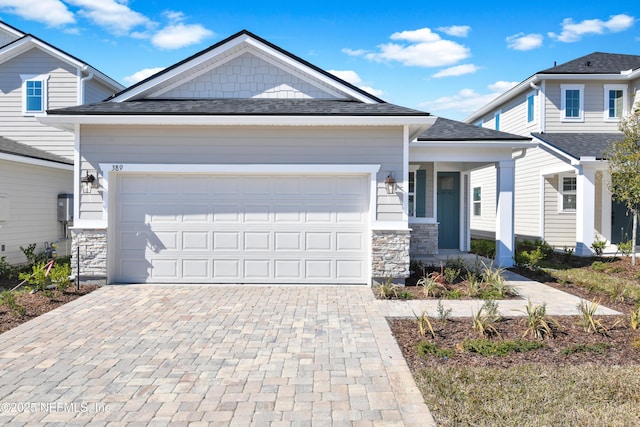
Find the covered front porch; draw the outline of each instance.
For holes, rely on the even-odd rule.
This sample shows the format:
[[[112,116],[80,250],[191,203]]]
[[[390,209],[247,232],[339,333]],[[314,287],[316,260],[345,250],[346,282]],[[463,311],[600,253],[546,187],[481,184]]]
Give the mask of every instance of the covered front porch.
[[[408,225],[411,231],[410,240],[410,257],[415,258],[427,258],[441,253],[468,252],[470,245],[470,219],[475,209],[488,209],[495,213],[496,265],[509,268],[514,262],[514,174],[515,158],[534,145],[529,138],[508,134],[445,119],[438,118],[435,124],[415,141],[409,144],[408,189],[407,193]],[[470,171],[494,165],[496,171],[495,206],[483,206],[481,191],[470,186]]]

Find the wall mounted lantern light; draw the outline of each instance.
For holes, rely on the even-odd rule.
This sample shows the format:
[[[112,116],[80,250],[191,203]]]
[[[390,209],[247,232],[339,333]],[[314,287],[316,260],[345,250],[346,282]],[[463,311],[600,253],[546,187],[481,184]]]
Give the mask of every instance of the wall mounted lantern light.
[[[395,192],[396,186],[396,182],[391,173],[389,173],[384,182],[387,194],[392,194]]]
[[[83,193],[86,194],[91,193],[91,192],[94,187],[96,180],[95,176],[93,174],[89,174],[89,171],[86,171],[86,175],[81,178],[82,190]]]

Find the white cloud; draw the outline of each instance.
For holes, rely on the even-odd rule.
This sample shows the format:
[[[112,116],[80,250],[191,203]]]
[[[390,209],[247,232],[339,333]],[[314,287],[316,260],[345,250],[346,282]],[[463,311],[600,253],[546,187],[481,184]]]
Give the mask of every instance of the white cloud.
[[[360,77],[355,71],[351,70],[328,70],[328,72],[343,80],[377,97],[382,96],[384,92],[369,86],[363,85],[362,79]]]
[[[437,30],[442,32],[448,35],[456,37],[467,37],[470,30],[471,30],[471,26],[466,26],[452,25],[454,26],[442,27],[438,27]]]
[[[572,18],[565,18],[562,23],[562,32],[558,34],[549,31],[548,36],[561,42],[575,42],[580,40],[584,35],[593,34],[603,34],[606,32],[618,32],[623,31],[631,27],[635,21],[634,17],[624,14],[610,16],[609,21],[603,21],[599,19],[594,19],[584,20],[578,23],[574,23]]]
[[[139,82],[156,73],[162,71],[165,67],[160,67],[156,68],[149,68],[143,69],[129,76],[124,77],[123,79],[127,84],[132,85]]]
[[[542,34],[529,34],[519,33],[514,35],[506,37],[507,46],[511,49],[523,51],[531,50],[542,46],[543,38]]]
[[[362,50],[343,49],[344,52],[352,56],[363,56],[370,60],[378,62],[397,61],[407,66],[436,67],[452,65],[470,56],[470,49],[453,41],[442,39],[438,34],[434,33],[428,28],[423,28],[418,30],[397,32],[390,36],[391,40],[400,41],[383,44],[378,46],[379,52],[369,52]]]
[[[472,89],[466,88],[453,95],[443,97],[433,100],[424,102],[418,105],[422,108],[425,108],[432,113],[439,114],[446,111],[458,113],[462,113],[468,115],[478,110],[485,105],[492,101],[504,92],[517,84],[517,82],[498,81],[487,86],[491,93],[481,94]]]
[[[24,19],[40,22],[52,27],[62,26],[75,23],[75,19],[73,13],[69,11],[66,5],[58,0],[0,0],[0,9],[19,16]]]
[[[467,74],[472,74],[479,70],[479,67],[473,64],[464,64],[452,67],[440,71],[434,74],[432,77],[437,78],[447,77],[454,76],[459,76]]]
[[[158,31],[151,39],[153,45],[163,49],[177,49],[199,43],[204,39],[215,35],[213,32],[198,24],[189,24],[178,23],[176,24],[171,24]]]
[[[97,25],[102,27],[113,34],[120,35],[126,34],[136,27],[142,25],[149,26],[153,25],[152,21],[141,13],[132,10],[123,2],[119,2],[115,0],[66,0],[66,2],[80,8],[79,13],[81,16],[85,17]]]

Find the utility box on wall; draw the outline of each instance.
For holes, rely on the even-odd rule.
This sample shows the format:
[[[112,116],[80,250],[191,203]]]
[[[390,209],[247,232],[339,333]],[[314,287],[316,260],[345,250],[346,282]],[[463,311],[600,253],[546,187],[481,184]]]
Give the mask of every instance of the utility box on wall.
[[[63,222],[69,222],[73,221],[73,194],[68,193],[58,194],[57,215],[57,220]]]

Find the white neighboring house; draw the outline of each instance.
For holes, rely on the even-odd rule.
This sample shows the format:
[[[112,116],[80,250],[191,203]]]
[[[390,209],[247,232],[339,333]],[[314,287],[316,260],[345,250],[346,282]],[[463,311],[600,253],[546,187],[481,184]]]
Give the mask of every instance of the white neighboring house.
[[[52,110],[41,121],[77,132],[75,179],[90,173],[98,178],[93,187],[82,193],[76,185],[74,244],[80,247],[80,276],[106,277],[107,283],[239,283],[368,284],[378,279],[402,280],[409,275],[409,257],[438,253],[445,239],[452,249],[465,250],[469,245],[464,170],[495,163],[503,180],[499,184],[500,259],[508,265],[512,260],[513,238],[512,215],[513,147],[532,145],[528,138],[500,135],[461,123],[438,119],[424,112],[389,104],[249,32],[243,30],[121,92],[102,103]],[[455,129],[461,127],[483,134],[482,138],[456,138]],[[447,220],[447,231],[439,238],[441,220]]]
[[[604,156],[605,149],[614,141],[623,138],[618,126],[621,118],[631,110],[640,89],[640,56],[596,52],[536,73],[465,119],[465,122],[521,135],[532,136],[539,147],[516,157],[515,200],[515,232],[517,237],[529,239],[543,239],[556,248],[575,248],[575,254],[592,255],[592,242],[600,239],[614,244],[631,239],[630,218],[623,205],[613,201],[607,184],[609,175],[607,162]],[[492,237],[495,231],[489,217],[482,212],[470,218],[473,237]],[[483,188],[495,181],[495,173],[489,169],[481,169],[471,173],[472,188]]]
[[[123,89],[121,85],[87,64],[32,35],[28,34],[0,21],[0,103],[1,107],[0,122],[0,255],[10,263],[26,262],[20,247],[36,242],[36,251],[42,251],[44,242],[54,242],[65,238],[66,233],[62,223],[57,220],[58,194],[73,194],[74,133],[43,124],[37,119],[47,115],[46,110],[102,100]]]

